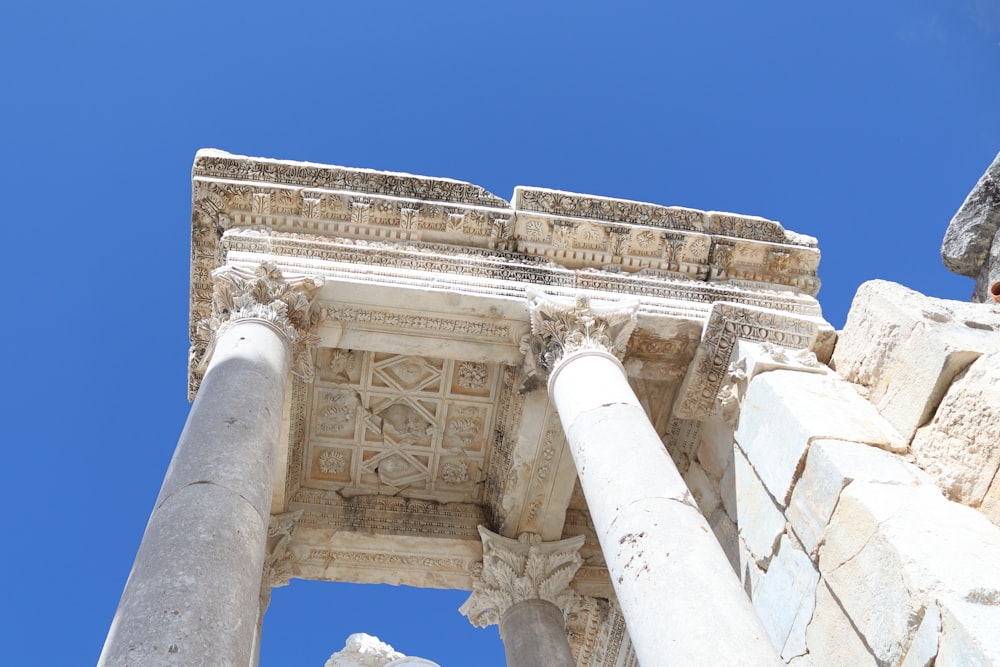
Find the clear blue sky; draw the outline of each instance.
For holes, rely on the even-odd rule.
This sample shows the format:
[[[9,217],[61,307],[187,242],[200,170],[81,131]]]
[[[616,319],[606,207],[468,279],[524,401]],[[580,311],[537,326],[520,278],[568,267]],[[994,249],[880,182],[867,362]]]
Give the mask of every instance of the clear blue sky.
[[[821,300],[829,320],[839,328],[859,283],[879,276],[929,294],[966,299],[973,281],[947,274],[937,254],[946,223],[1000,148],[1000,2],[996,0],[847,0],[835,4],[782,0],[764,3],[717,0],[667,3],[238,2],[5,3],[0,12],[0,146],[6,257],[11,267],[2,333],[5,357],[3,501],[8,513],[3,541],[2,663],[10,665],[86,665],[95,663],[188,406],[185,397],[191,161],[197,148],[452,177],[477,183],[506,198],[518,183],[768,217],[821,240]],[[264,630],[264,667],[319,667],[350,633],[367,630],[407,652],[453,667],[503,664],[497,630],[474,630],[455,610],[466,594],[295,582],[276,591]]]

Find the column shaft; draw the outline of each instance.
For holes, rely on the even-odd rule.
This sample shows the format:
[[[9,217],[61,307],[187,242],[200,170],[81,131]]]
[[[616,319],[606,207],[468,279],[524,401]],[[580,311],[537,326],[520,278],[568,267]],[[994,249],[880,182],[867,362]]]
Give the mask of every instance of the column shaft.
[[[152,513],[100,659],[101,666],[213,665],[243,667],[251,664],[272,490],[290,356],[288,341],[277,329],[259,320],[249,319],[233,323],[218,336],[214,353],[182,433]]]
[[[549,391],[560,415],[590,512],[639,662],[644,665],[773,665],[781,663],[721,548],[626,379],[619,361],[604,351],[585,351],[569,355],[555,368],[549,382]]]
[[[518,602],[511,606],[504,615],[499,624],[500,633],[504,644],[507,667],[575,667],[568,641],[563,613],[556,605],[548,601],[536,598]]]

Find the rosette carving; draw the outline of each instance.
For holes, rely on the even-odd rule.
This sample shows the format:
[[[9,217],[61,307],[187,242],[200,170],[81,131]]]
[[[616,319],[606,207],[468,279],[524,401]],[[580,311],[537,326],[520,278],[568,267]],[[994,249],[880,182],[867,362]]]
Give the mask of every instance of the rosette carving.
[[[212,312],[210,318],[203,325],[210,340],[236,322],[244,320],[260,320],[270,323],[286,337],[293,353],[292,371],[307,382],[313,379],[312,354],[319,340],[315,330],[322,318],[322,309],[318,307],[316,297],[324,282],[321,277],[305,277],[285,278],[273,262],[264,262],[252,271],[237,267],[225,266],[212,271],[213,287]],[[211,355],[211,348],[205,357],[206,363]]]
[[[579,351],[593,349],[607,351],[621,360],[624,356],[628,341],[636,326],[638,302],[633,301],[601,307],[592,304],[587,296],[580,294],[572,304],[558,302],[548,297],[528,291],[531,334],[522,341],[521,348],[525,356],[525,378],[540,383],[564,357]]]
[[[577,596],[569,585],[583,561],[578,551],[584,541],[583,535],[555,542],[542,542],[539,535],[524,532],[516,540],[503,537],[479,525],[479,530],[483,543],[483,560],[474,580],[473,592],[459,610],[474,626],[483,627],[497,623],[513,605],[526,600],[540,599],[548,601],[565,611]]]

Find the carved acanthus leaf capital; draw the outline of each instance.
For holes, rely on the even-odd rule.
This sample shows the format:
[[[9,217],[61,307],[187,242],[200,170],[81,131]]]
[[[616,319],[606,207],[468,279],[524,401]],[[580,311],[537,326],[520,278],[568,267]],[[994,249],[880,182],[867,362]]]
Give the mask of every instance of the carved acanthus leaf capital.
[[[292,574],[292,554],[288,548],[302,513],[302,509],[290,512],[271,516],[268,525],[265,559],[262,574],[260,595],[262,606],[265,610],[269,603],[271,589],[288,585]]]
[[[577,596],[569,585],[583,561],[578,552],[584,541],[583,535],[555,542],[542,542],[539,535],[524,532],[515,540],[493,533],[480,525],[479,531],[483,541],[483,559],[481,568],[474,580],[473,593],[459,610],[474,626],[483,627],[498,623],[509,608],[521,601],[539,599],[549,601],[565,611]]]
[[[562,359],[571,354],[584,350],[603,350],[623,359],[629,339],[636,326],[637,320],[638,300],[601,307],[593,305],[587,295],[578,295],[573,303],[560,302],[550,297],[528,291],[531,335],[521,341],[521,349],[525,356],[525,377],[538,381],[547,376]]]
[[[317,295],[325,280],[319,276],[286,278],[273,262],[263,262],[253,271],[231,266],[220,267],[212,272],[213,292],[211,317],[204,324],[210,334],[217,335],[236,322],[244,320],[262,320],[275,326],[288,339],[293,355],[293,372],[306,381],[311,381],[313,374],[312,353],[319,341],[315,331],[324,314],[317,302]]]

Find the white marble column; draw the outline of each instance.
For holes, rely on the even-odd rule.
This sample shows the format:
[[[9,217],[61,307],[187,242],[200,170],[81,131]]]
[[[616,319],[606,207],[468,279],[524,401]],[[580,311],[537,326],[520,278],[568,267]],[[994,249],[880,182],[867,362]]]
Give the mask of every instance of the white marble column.
[[[608,568],[639,662],[644,665],[771,665],[781,663],[720,546],[627,381],[620,359],[636,321],[636,305],[600,311],[582,297],[573,305],[563,305],[533,294],[530,303],[534,340],[529,351],[539,372],[550,371],[548,389],[560,416]]]
[[[274,473],[286,386],[294,354],[303,353],[309,330],[318,322],[318,312],[313,303],[321,282],[313,279],[285,280],[273,265],[266,264],[251,272],[227,267],[216,271],[212,321],[215,334],[211,359],[158,496],[100,658],[99,665],[229,665],[241,667],[251,664],[265,554]]]
[[[500,633],[504,643],[507,665],[511,667],[574,667],[565,626],[565,611],[576,595],[568,585],[583,561],[578,552],[584,540],[583,535],[556,542],[541,542],[540,536],[527,533],[521,534],[517,540],[503,537],[480,526],[479,531],[483,541],[483,559],[482,568],[475,580],[473,593],[460,609],[477,628],[499,623]]]

